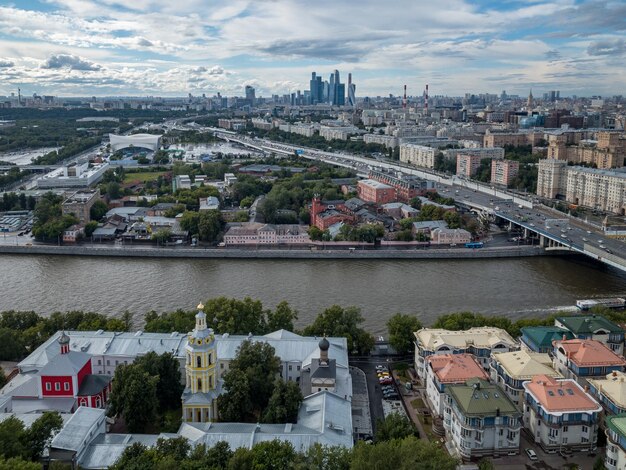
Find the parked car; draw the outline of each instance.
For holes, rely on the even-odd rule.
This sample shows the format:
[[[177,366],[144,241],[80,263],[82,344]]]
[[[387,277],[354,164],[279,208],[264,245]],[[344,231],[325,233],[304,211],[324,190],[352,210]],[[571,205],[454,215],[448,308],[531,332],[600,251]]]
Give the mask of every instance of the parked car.
[[[525,451],[531,461],[535,461],[538,460],[538,457],[536,453],[533,449],[525,449]]]

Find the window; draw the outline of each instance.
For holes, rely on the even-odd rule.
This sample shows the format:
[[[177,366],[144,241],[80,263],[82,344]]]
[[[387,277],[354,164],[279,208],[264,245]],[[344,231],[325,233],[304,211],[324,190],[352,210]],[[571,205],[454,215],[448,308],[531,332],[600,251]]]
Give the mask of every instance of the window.
[[[208,357],[208,364],[211,365],[212,363],[212,354],[209,354]]]
[[[289,367],[289,371],[292,371],[292,366],[290,363]]]
[[[119,361],[117,360],[115,360],[115,365],[118,366],[119,365]]]
[[[213,388],[213,376],[209,376],[209,388]]]
[[[563,426],[562,430],[564,431],[562,432],[567,432],[568,430],[568,426]]]
[[[64,385],[64,391],[68,391],[70,390],[70,386],[69,382],[65,382]]]
[[[45,384],[45,387],[46,391],[51,391],[51,385],[49,382]]]
[[[198,378],[197,381],[197,386],[198,390],[201,390],[202,388],[202,379]]]
[[[220,369],[223,370],[224,368],[224,363],[221,363],[220,365]]]
[[[201,356],[198,356],[197,359],[197,367],[200,368],[201,366]]]
[[[98,365],[101,365],[102,362],[101,359],[98,359],[98,363],[97,361]]]
[[[584,425],[582,427],[582,432],[584,433],[588,433],[588,427]]]
[[[60,384],[61,383],[57,382],[55,384],[55,391],[60,391],[61,387],[60,388]]]
[[[297,367],[297,371],[300,371],[301,370],[301,366],[299,364]]]
[[[106,363],[107,361],[107,366],[110,366],[110,361],[108,358],[107,360]]]

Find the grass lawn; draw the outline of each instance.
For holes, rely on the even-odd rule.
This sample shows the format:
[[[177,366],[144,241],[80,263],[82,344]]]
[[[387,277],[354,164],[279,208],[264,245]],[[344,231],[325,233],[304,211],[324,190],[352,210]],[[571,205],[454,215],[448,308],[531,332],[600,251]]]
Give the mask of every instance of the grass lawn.
[[[146,182],[148,181],[152,181],[156,180],[159,176],[164,175],[164,172],[139,172],[135,173],[125,173],[123,183],[128,183],[136,181]]]
[[[417,398],[411,401],[411,403],[412,407],[417,410],[425,408],[425,405],[422,399],[421,398]]]
[[[432,416],[425,416],[421,414],[418,414],[418,418],[426,434],[429,441],[437,443],[441,445],[439,440],[441,438],[432,432]]]

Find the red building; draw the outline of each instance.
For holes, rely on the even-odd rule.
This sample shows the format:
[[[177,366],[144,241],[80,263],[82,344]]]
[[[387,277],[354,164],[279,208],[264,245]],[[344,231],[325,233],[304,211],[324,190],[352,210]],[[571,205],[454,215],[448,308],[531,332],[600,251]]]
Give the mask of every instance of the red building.
[[[84,406],[100,408],[104,407],[111,390],[111,377],[104,375],[92,374],[91,355],[76,351],[70,351],[69,345],[70,339],[64,332],[59,339],[60,353],[51,359],[38,373],[40,380],[39,399],[62,398],[75,398],[78,406]]]
[[[398,201],[407,203],[413,198],[417,196],[423,196],[430,192],[436,192],[435,182],[413,176],[406,175],[398,176],[389,173],[376,170],[372,170],[368,173],[370,179],[392,186],[396,191],[396,197]]]
[[[320,196],[313,197],[310,214],[311,216],[311,225],[318,227],[321,230],[325,230],[332,225],[339,222],[350,223],[354,223],[355,219],[351,212],[346,207],[344,201],[321,201]]]
[[[360,199],[367,202],[371,202],[380,205],[396,201],[397,196],[395,188],[387,184],[371,179],[358,181],[357,188],[357,192]]]

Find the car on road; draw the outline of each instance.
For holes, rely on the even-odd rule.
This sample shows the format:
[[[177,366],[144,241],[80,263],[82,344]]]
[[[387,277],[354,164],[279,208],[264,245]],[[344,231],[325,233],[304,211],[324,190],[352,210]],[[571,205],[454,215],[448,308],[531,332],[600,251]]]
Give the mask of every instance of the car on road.
[[[588,242],[588,239],[584,237],[582,237],[582,241],[587,242]]]
[[[538,457],[536,453],[533,449],[525,449],[525,451],[531,461],[535,461],[538,460]]]

